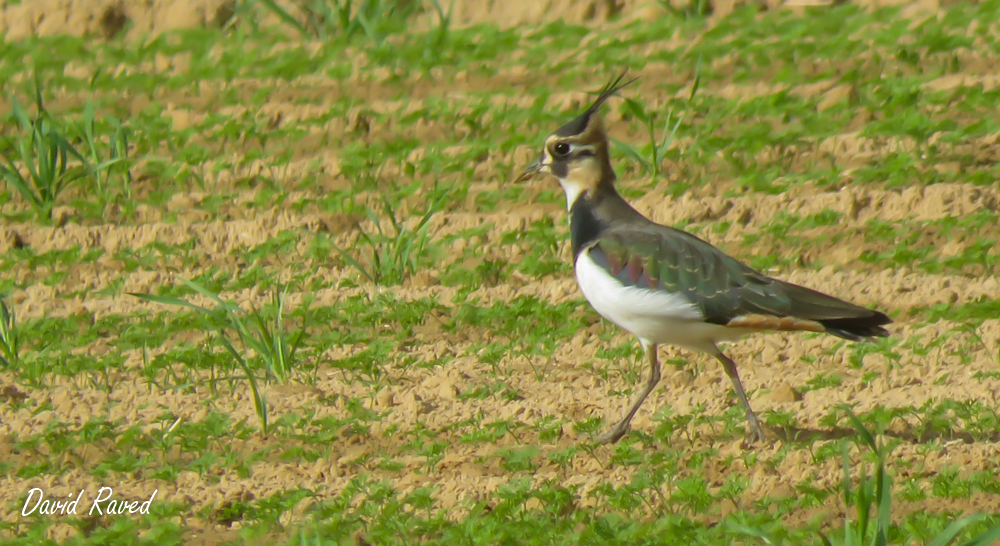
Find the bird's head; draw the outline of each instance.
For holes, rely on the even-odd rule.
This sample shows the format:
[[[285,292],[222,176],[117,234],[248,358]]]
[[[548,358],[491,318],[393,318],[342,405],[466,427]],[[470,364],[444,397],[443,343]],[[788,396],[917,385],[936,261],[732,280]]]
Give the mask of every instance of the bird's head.
[[[580,115],[558,129],[546,138],[540,159],[527,167],[514,182],[522,181],[540,173],[552,175],[558,179],[566,195],[568,210],[582,196],[593,191],[602,184],[613,184],[616,176],[610,163],[608,139],[599,110],[601,105],[622,88],[632,83],[635,79],[622,83],[627,70],[610,82],[603,88],[595,101]]]

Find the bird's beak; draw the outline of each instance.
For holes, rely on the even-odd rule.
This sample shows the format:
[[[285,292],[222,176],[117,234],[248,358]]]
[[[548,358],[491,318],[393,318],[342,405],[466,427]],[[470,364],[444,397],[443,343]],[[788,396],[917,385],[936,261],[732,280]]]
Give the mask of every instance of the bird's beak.
[[[514,184],[528,179],[539,173],[546,173],[550,172],[547,165],[544,165],[540,159],[527,167],[518,178],[514,179]]]

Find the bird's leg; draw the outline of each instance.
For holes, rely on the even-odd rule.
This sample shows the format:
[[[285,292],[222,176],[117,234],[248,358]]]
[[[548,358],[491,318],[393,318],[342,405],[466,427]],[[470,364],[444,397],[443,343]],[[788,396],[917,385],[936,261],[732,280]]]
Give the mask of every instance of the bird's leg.
[[[657,356],[657,345],[644,340],[640,340],[650,367],[650,374],[642,391],[636,396],[623,419],[616,424],[612,429],[605,433],[598,436],[597,439],[600,443],[614,443],[621,439],[630,428],[630,422],[645,399],[655,387],[658,383],[661,377],[660,365]]]
[[[764,442],[765,438],[764,432],[758,418],[751,408],[749,401],[738,374],[735,362],[719,350],[715,355],[718,360],[723,364],[725,371],[732,381],[734,386],[735,391],[740,402],[746,411],[750,435],[750,439],[755,439],[759,442]]]

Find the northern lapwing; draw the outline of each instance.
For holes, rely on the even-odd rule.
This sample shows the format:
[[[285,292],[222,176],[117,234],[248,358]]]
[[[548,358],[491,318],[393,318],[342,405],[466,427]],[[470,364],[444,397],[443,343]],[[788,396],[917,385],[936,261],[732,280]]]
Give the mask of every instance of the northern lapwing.
[[[751,333],[771,331],[825,332],[854,342],[889,335],[883,326],[892,322],[886,314],[837,299],[814,290],[769,277],[741,263],[700,238],[679,229],[654,223],[630,206],[615,189],[616,175],[610,162],[608,139],[598,108],[631,80],[622,84],[624,73],[604,87],[591,107],[547,137],[539,160],[526,168],[516,182],[540,173],[556,177],[566,194],[576,278],[583,295],[599,314],[638,337],[651,368],[647,382],[632,402],[623,418],[597,440],[607,443],[617,442],[627,431],[636,412],[661,378],[656,346],[666,344],[712,355],[721,362],[747,415],[750,440],[764,441],[764,432],[741,383],[735,362],[718,349],[719,342],[732,341]]]

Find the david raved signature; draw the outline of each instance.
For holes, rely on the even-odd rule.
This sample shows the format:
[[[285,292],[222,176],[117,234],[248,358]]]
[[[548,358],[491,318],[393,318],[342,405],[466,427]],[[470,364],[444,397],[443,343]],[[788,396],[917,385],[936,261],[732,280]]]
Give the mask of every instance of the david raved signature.
[[[112,487],[101,487],[90,504],[86,515],[131,514],[148,514],[150,506],[159,490],[154,490],[149,499],[143,502],[136,500],[114,499]],[[21,512],[22,517],[34,514],[51,515],[77,515],[78,508],[86,490],[82,489],[74,500],[72,493],[65,500],[47,499],[41,488],[36,487],[29,490],[27,498]],[[83,506],[86,510],[86,501]]]

